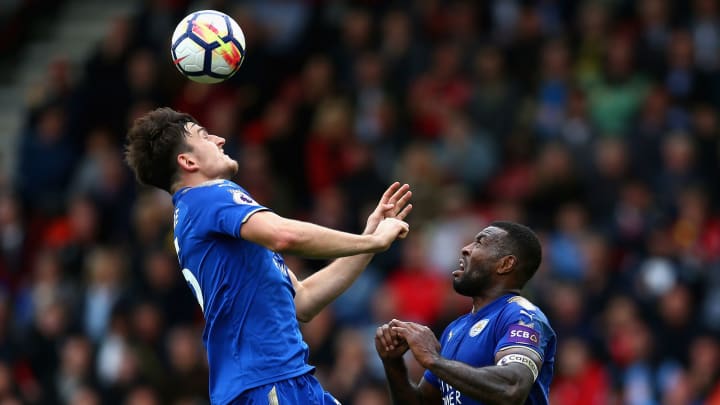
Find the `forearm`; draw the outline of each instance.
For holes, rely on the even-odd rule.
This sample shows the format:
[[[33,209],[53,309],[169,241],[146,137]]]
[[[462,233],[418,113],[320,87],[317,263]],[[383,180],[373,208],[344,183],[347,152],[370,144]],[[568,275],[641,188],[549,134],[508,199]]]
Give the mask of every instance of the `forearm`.
[[[523,404],[529,392],[521,387],[522,374],[517,365],[507,366],[492,366],[476,368],[460,362],[440,358],[428,368],[439,378],[462,393],[486,404]]]
[[[387,379],[390,393],[393,404],[414,405],[419,405],[423,403],[422,398],[417,386],[410,381],[405,363],[403,358],[389,360],[383,360],[383,365]]]
[[[274,250],[280,253],[290,254],[304,257],[321,258],[334,258],[381,251],[382,247],[374,235],[359,235],[335,230],[310,223],[287,219],[276,229]]]
[[[295,295],[295,303],[298,319],[302,321],[309,321],[331,302],[348,289],[368,265],[372,258],[373,254],[362,254],[353,256],[340,258],[310,276],[301,282],[303,288]]]

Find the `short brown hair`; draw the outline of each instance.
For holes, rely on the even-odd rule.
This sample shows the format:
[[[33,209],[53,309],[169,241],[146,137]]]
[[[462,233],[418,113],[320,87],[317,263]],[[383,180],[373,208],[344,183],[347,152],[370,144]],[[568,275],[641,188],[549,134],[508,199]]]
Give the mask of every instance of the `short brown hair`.
[[[178,112],[170,108],[164,107],[149,112],[135,120],[127,135],[127,142],[125,150],[125,158],[140,183],[157,187],[170,192],[173,184],[177,181],[178,166],[176,160],[178,154],[191,149],[184,140],[187,135],[186,123],[198,123],[191,115]]]

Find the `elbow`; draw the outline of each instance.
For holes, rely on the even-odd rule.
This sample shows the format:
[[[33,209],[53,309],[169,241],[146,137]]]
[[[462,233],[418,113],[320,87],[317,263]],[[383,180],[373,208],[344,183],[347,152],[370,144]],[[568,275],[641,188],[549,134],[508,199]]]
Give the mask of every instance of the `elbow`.
[[[292,232],[285,230],[275,230],[270,246],[266,246],[273,251],[279,253],[292,253],[295,249],[298,244],[299,240],[298,236]]]
[[[296,318],[299,322],[303,323],[307,323],[311,321],[314,318],[315,314],[312,314],[306,311],[298,311],[296,314]]]

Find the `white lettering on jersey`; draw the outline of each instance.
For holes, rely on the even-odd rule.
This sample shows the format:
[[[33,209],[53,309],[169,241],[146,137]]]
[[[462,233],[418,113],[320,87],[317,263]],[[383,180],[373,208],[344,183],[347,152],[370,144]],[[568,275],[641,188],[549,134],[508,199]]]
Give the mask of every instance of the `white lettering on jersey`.
[[[443,405],[461,405],[462,403],[461,396],[460,392],[450,385],[441,380],[440,380],[442,395],[443,393]]]

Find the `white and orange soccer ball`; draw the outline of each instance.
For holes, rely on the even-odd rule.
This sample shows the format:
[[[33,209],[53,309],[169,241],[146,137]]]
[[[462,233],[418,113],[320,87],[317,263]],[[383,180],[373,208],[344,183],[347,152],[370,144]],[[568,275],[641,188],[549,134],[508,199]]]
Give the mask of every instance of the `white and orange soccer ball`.
[[[191,80],[202,83],[218,83],[226,80],[233,76],[239,69],[245,57],[245,37],[239,25],[229,16],[221,12],[213,10],[203,10],[194,12],[183,18],[177,26],[172,36],[171,49],[172,60],[181,73]]]

